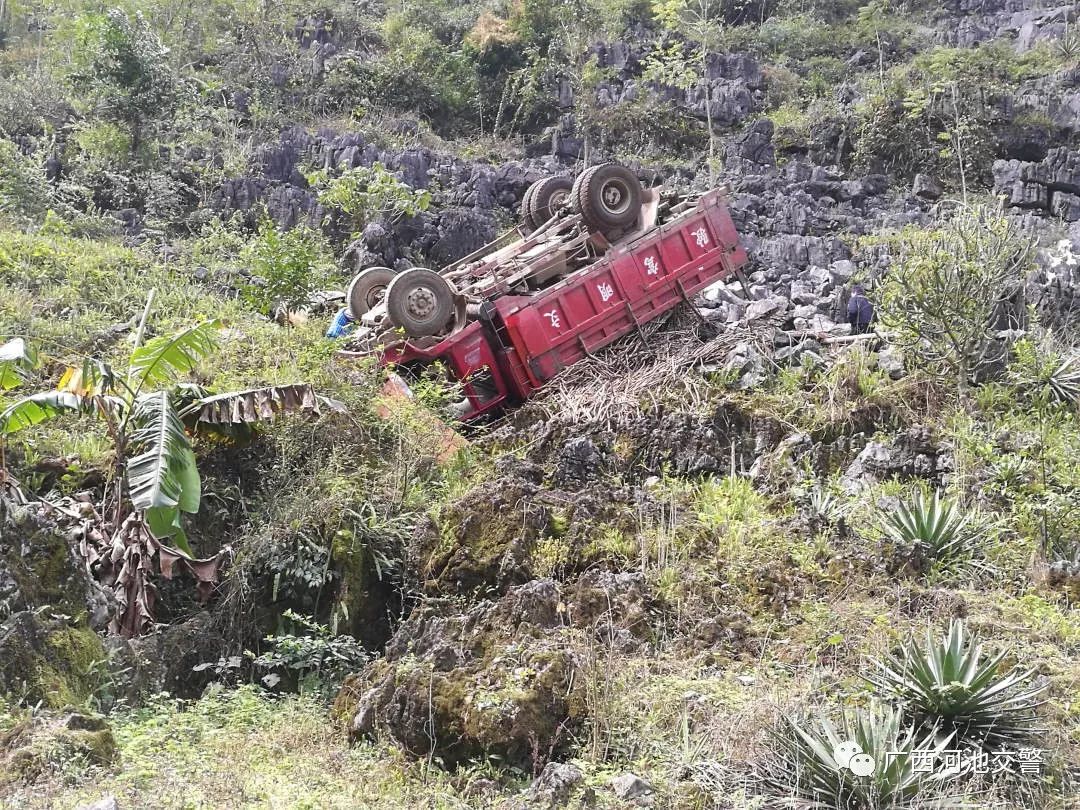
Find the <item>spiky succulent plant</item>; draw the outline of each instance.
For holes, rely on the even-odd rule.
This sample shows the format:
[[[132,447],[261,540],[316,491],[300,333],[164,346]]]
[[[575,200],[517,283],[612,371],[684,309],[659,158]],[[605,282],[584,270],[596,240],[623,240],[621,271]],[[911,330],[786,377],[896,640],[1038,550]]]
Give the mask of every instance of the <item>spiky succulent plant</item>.
[[[936,493],[928,497],[918,490],[908,503],[900,503],[896,510],[885,517],[882,525],[885,535],[919,564],[928,566],[940,573],[954,573],[977,564],[981,535],[980,527],[971,513],[967,513],[954,501],[942,498]]]
[[[1044,384],[1050,397],[1057,402],[1065,404],[1073,404],[1080,403],[1080,357],[1074,356],[1062,360],[1045,379]]]
[[[1047,686],[1031,684],[1034,670],[1022,671],[1014,667],[1003,673],[998,671],[1008,652],[1004,650],[996,655],[985,655],[977,637],[969,633],[961,620],[953,620],[946,635],[935,641],[928,629],[925,645],[920,646],[911,638],[900,652],[876,663],[878,672],[866,678],[886,694],[897,699],[908,717],[922,728],[953,734],[958,742],[988,750],[1018,745],[1039,731],[1036,708],[1044,702],[1038,698]]]
[[[1020,340],[1014,348],[1015,356],[1010,366],[1009,376],[1016,387],[1033,399],[1067,405],[1080,404],[1080,354],[1061,354],[1052,345],[1035,343],[1029,340]]]
[[[916,767],[916,752],[929,751],[935,758],[950,745],[951,736],[937,737],[933,731],[917,732],[905,724],[900,710],[876,703],[863,710],[846,709],[836,727],[824,716],[805,724],[787,718],[780,730],[773,733],[778,757],[764,772],[763,781],[778,804],[807,808],[835,808],[839,810],[869,810],[910,807],[932,794],[940,796],[940,784],[945,777],[940,769],[930,773]],[[854,763],[843,755],[851,756],[852,744],[874,769],[867,775],[856,775]]]

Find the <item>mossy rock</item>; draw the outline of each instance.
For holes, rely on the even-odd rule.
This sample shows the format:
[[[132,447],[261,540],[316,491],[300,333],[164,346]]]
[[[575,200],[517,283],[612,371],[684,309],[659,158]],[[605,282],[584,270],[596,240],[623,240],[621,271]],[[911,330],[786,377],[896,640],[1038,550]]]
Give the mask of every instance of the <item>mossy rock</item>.
[[[338,578],[337,602],[346,608],[347,625],[339,629],[373,648],[381,647],[391,635],[390,616],[396,614],[400,606],[400,593],[393,578],[382,573],[371,549],[371,544],[348,529],[335,533],[332,545],[332,558]]]
[[[14,506],[5,501],[0,504],[2,527],[0,534],[0,603],[13,613],[23,610],[34,610],[48,604],[57,613],[63,613],[77,622],[88,621],[95,626],[102,626],[109,617],[109,605],[105,592],[92,581],[75,549],[77,538],[70,538],[57,527],[30,507]]]
[[[561,751],[567,746],[586,715],[582,678],[577,676],[577,631],[564,626],[559,612],[560,594],[553,580],[538,580],[513,588],[497,602],[482,602],[458,616],[431,614],[411,617],[386,647],[386,657],[371,663],[358,675],[348,679],[337,699],[335,714],[352,716],[349,730],[354,737],[387,734],[407,752],[418,757],[435,755],[447,768],[488,756],[528,769],[538,752]],[[441,608],[451,608],[448,600]]]
[[[3,746],[8,753],[0,760],[0,783],[15,781],[32,781],[51,770],[70,767],[74,763],[99,766],[108,765],[116,761],[118,752],[116,741],[105,718],[99,715],[71,710],[59,716],[25,724],[8,734]]]
[[[82,704],[103,686],[103,675],[100,664],[108,659],[100,637],[88,627],[71,626],[61,622],[46,623],[34,613],[26,611],[14,615],[0,625],[0,693],[9,695],[15,702],[30,705],[40,704],[52,708]]]
[[[534,500],[539,488],[534,484],[512,476],[478,486],[458,502],[443,510],[424,537],[423,573],[428,592],[440,594],[467,594],[495,586],[500,589],[529,580],[532,576],[531,556],[538,540],[550,531],[551,510]]]

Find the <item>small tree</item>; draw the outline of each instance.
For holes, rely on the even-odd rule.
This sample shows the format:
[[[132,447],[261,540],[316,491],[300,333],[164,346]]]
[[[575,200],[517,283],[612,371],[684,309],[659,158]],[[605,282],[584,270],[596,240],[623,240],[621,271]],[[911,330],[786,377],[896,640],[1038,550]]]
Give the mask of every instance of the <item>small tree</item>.
[[[310,294],[329,278],[329,265],[323,241],[318,233],[304,226],[296,227],[283,232],[267,217],[260,222],[258,233],[245,248],[242,254],[257,282],[247,283],[241,291],[246,302],[266,313],[280,304],[290,311],[306,302]]]
[[[717,172],[716,137],[713,130],[712,103],[708,89],[707,63],[709,55],[719,50],[723,28],[720,16],[722,12],[720,0],[652,0],[653,15],[664,30],[684,41],[676,39],[654,49],[646,61],[645,79],[689,91],[699,84],[704,84],[706,89],[705,109],[709,140],[708,163],[710,185],[715,185]]]
[[[358,167],[349,169],[337,177],[331,177],[325,169],[307,175],[308,182],[317,190],[320,204],[339,210],[351,219],[354,239],[368,223],[379,217],[387,219],[392,223],[404,217],[415,216],[428,208],[431,199],[430,193],[422,189],[414,189],[394,175],[380,163],[376,162],[371,167]]]
[[[884,240],[894,257],[883,288],[879,311],[880,321],[893,332],[894,339],[913,357],[937,372],[953,375],[964,393],[974,374],[997,357],[994,319],[1001,306],[1018,291],[1032,260],[1032,244],[1000,210],[986,206],[961,206],[937,227],[929,230],[910,227]]]
[[[137,154],[149,124],[166,116],[176,105],[178,81],[168,61],[168,50],[140,13],[130,17],[122,10],[113,8],[104,15],[89,15],[81,22],[76,39],[73,60],[74,64],[70,79],[75,90],[87,94],[91,102],[99,106],[107,117],[128,129],[132,155]]]

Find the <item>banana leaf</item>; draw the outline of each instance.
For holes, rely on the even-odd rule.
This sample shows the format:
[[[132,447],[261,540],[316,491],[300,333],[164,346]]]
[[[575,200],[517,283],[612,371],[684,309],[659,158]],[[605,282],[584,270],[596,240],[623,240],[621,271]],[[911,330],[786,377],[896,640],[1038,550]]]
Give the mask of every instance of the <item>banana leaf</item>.
[[[132,352],[128,374],[129,384],[137,391],[147,388],[156,388],[168,386],[181,376],[195,369],[199,363],[217,347],[216,338],[220,325],[218,321],[213,320],[197,324],[173,335],[153,338]]]

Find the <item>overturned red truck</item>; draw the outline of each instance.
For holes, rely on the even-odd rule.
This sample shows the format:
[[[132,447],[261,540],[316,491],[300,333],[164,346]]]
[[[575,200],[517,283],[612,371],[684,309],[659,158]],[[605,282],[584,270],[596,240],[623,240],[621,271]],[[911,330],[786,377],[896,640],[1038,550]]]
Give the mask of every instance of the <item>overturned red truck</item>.
[[[604,164],[587,170],[576,178],[550,177],[532,184],[522,201],[522,224],[484,247],[437,272],[419,267],[396,274],[386,268],[367,268],[353,279],[347,295],[350,315],[360,323],[353,339],[356,350],[341,353],[347,356],[377,356],[382,363],[412,372],[438,361],[462,387],[465,397],[457,416],[468,421],[524,400],[566,368],[663,314],[714,282],[740,274],[747,259],[720,189],[695,198],[663,199],[657,189],[644,189],[636,175],[618,164]]]

